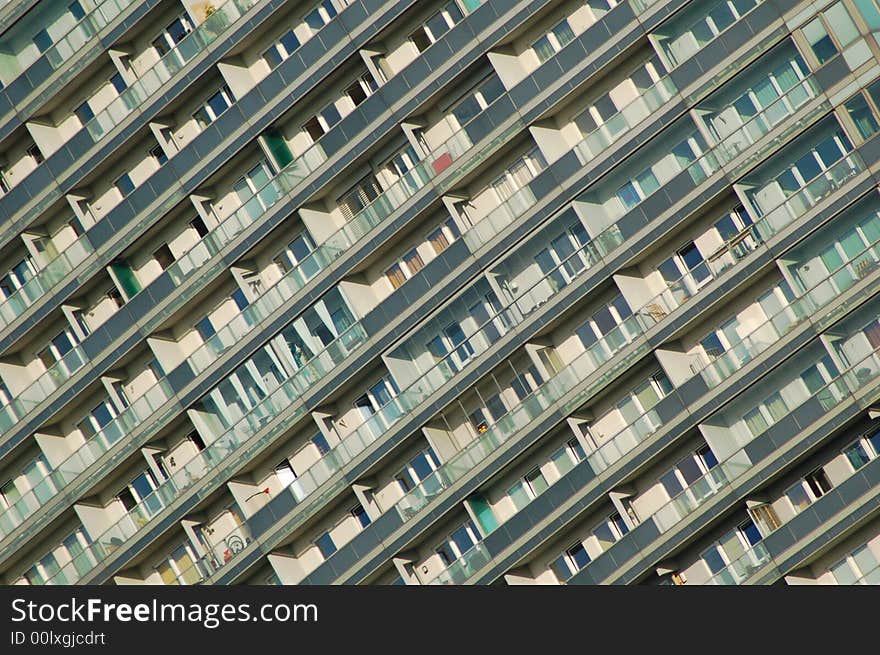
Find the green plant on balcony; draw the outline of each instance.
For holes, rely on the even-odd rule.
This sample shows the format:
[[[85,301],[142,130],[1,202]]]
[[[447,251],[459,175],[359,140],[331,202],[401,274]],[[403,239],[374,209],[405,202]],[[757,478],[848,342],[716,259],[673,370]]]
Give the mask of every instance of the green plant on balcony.
[[[226,12],[218,10],[213,3],[204,3],[203,9],[204,17],[203,25],[207,36],[212,40],[218,36],[230,25],[230,21]]]

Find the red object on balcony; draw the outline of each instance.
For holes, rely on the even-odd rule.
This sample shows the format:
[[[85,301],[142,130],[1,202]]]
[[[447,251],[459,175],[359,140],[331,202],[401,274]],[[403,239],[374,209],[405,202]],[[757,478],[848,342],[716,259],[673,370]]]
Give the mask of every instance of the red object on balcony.
[[[453,160],[450,154],[448,152],[435,159],[432,165],[436,174],[438,174],[450,166]]]

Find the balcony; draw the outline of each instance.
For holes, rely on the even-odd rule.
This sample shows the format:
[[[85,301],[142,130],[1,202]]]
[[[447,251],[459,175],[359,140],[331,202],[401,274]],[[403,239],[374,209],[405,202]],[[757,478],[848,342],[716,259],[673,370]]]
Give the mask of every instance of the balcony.
[[[731,562],[723,569],[714,574],[704,585],[740,585],[750,577],[766,563],[770,560],[769,552],[762,542],[758,542],[753,548],[748,550],[735,560]]]
[[[726,460],[722,469],[698,482],[686,493],[682,494],[652,516],[661,532],[667,530],[696,509],[723,486],[750,467],[752,463],[744,464],[742,458],[743,448],[759,434],[754,434],[745,439],[738,437],[734,439],[734,453]],[[612,437],[587,457],[588,465],[595,474],[608,469],[658,430],[663,425],[654,411],[650,411]],[[858,385],[880,374],[880,366],[872,354],[850,369],[862,371],[845,379],[842,375],[812,394],[826,411],[832,410],[850,391],[858,390]],[[457,459],[450,462],[457,472],[455,478],[443,472],[443,467],[434,473],[439,479],[431,482],[430,493],[416,490],[412,493],[416,500],[407,502],[405,512],[400,510],[403,521],[409,520],[413,511],[419,511],[452,480],[464,475],[463,467],[456,465]],[[563,392],[567,388],[577,388],[585,379],[574,372],[574,365],[565,369],[545,383],[536,395],[546,389],[557,389]],[[723,369],[723,375],[717,372],[716,359],[693,373],[703,375],[704,379],[714,381],[710,387],[728,379],[750,360],[752,356],[742,359],[738,365]],[[575,398],[565,404],[562,411],[571,413],[594,393],[593,384]],[[640,359],[642,353],[636,352],[628,359],[619,363],[605,375],[611,379]],[[482,463],[494,448],[479,451],[480,443],[475,441],[473,445],[479,453],[478,457],[465,458],[474,469]],[[741,344],[734,346],[732,352],[739,352],[756,342],[754,338],[746,337]],[[783,323],[779,313],[766,322],[764,329]],[[792,413],[810,398],[806,398],[787,409]],[[530,423],[527,419],[514,429],[523,430]],[[489,443],[494,439],[494,433],[487,433]],[[512,434],[506,434],[499,444],[509,439]],[[807,312],[801,312],[802,319],[811,315]],[[779,339],[785,334],[787,330],[778,332]],[[767,342],[755,355],[773,342]],[[517,408],[521,415],[527,415],[523,409]],[[595,386],[603,384],[600,379]],[[711,368],[714,372],[706,375]]]
[[[97,37],[99,31],[108,25],[133,3],[132,0],[103,0],[90,12],[70,26],[68,30],[44,50],[35,54],[30,60],[21,61],[13,55],[14,63],[7,61],[3,67],[6,74],[0,78],[0,82],[7,87],[19,76],[27,73],[28,69],[41,55],[45,55],[46,59],[52,70],[57,70],[70,60],[87,49],[88,44]],[[14,77],[9,75],[15,73]]]
[[[72,271],[94,253],[94,249],[86,238],[82,237],[69,245],[34,276],[12,294],[4,299],[0,305],[0,330],[5,329],[39,299],[50,291],[61,282],[69,281],[69,276]]]
[[[0,515],[0,539],[5,539],[12,531],[68,487],[83,473],[116,445],[121,443],[124,437],[137,427],[149,424],[148,419],[172,397],[171,389],[165,380],[161,380],[133,402],[107,425],[93,436],[56,467],[42,480]],[[121,461],[128,454],[135,452],[151,434],[158,432],[160,425],[154,423],[151,429],[146,429],[137,442],[127,442],[124,447],[117,450],[116,455]],[[171,415],[178,407],[166,408],[165,415]]]
[[[207,50],[210,45],[226,33],[257,4],[257,0],[227,0],[172,48],[162,56],[158,62],[143,74],[106,107],[84,125],[95,144],[117,126],[129,115],[144,105],[148,99],[198,55]]]

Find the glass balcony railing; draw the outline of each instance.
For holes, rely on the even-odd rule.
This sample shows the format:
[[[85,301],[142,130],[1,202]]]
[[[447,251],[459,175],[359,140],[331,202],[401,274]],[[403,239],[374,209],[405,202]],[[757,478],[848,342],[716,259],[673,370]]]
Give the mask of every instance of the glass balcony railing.
[[[435,176],[448,166],[448,160],[459,153],[459,157],[470,150],[471,140],[464,128],[417,165],[308,256],[305,262],[285,276],[285,286],[274,285],[275,292],[265,304],[276,303],[286,286],[290,294],[303,285],[302,274],[306,269],[335,259]],[[273,206],[292,192],[295,186],[327,159],[319,140],[242,204],[220,224],[165,270],[175,286],[181,286],[198,269],[202,278],[219,270],[220,262],[206,268],[207,262],[219,254],[223,246],[259,219]],[[473,226],[464,236],[470,247],[477,246],[512,222],[535,204],[536,200],[530,189],[525,187]],[[236,334],[248,323],[246,317],[232,325],[210,345],[199,350],[193,359],[199,372],[217,357],[211,353],[223,352]],[[697,184],[718,168],[718,162],[710,150],[685,167]],[[607,248],[618,245],[623,240],[613,225],[596,240]],[[10,421],[3,410],[0,414],[0,434],[9,429],[6,425]],[[179,297],[174,305],[165,309],[168,314],[186,302]],[[509,130],[489,144],[495,147],[503,142]],[[8,413],[19,412],[7,405]],[[487,146],[478,155],[485,153]]]
[[[132,4],[134,0],[102,0],[94,9],[73,25],[70,29],[43,52],[53,70],[57,70],[78,53],[104,28]],[[29,62],[19,75],[25,72],[33,62]],[[12,82],[11,78],[5,86]]]
[[[365,336],[359,325],[354,325],[314,359],[312,365],[299,370],[273,390],[237,422],[190,459],[179,463],[175,471],[152,492],[95,540],[89,547],[97,562],[103,561],[123,542],[134,534],[196,482],[208,476],[224,476],[241,464],[228,456],[245,445],[249,446],[246,456],[251,456],[269,445],[288,427],[307,413],[302,404],[267,431],[263,431],[272,421],[291,406],[308,386],[322,374],[319,364],[329,359],[335,359],[334,365],[339,364],[349,353],[341,343],[349,343],[353,348],[361,344]],[[311,478],[316,486],[328,478],[328,467],[311,467],[310,474],[299,477],[300,485],[306,485]],[[58,575],[72,583],[89,572],[81,572],[74,577],[74,571],[62,569]],[[255,443],[251,440],[262,431],[262,435]]]
[[[858,152],[852,151],[790,195],[783,201],[766,212],[759,212],[755,218],[760,219],[759,235],[765,241],[811,209],[865,169],[864,162]],[[752,203],[747,203],[747,209]]]
[[[81,347],[75,346],[61,357],[52,367],[46,370],[32,383],[6,405],[0,409],[0,435],[4,434],[14,427],[21,418],[25,416],[56,390],[89,361]]]
[[[64,461],[52,470],[31,489],[21,496],[19,500],[5,509],[0,516],[0,539],[4,538],[56,495],[117,444],[137,426],[147,424],[147,419],[151,416],[173,396],[170,386],[164,379],[134,401],[122,412],[83,444]],[[126,444],[125,452],[133,452],[142,442]],[[156,424],[149,434],[159,430],[160,425]]]
[[[464,583],[474,574],[486,566],[490,559],[490,555],[483,542],[478,542],[461,556],[431,580],[428,584],[437,585],[459,585]]]
[[[700,173],[693,174],[691,175],[697,178],[701,178],[705,175]],[[316,161],[319,160],[323,161],[323,157],[319,156],[313,159]],[[303,158],[307,160],[311,159],[308,157]],[[602,236],[605,236],[605,234],[601,235],[600,236],[600,242]],[[619,244],[619,239],[615,239],[616,240]]]
[[[746,472],[752,470],[758,462],[752,461],[747,454],[744,443],[739,449],[656,511],[647,520],[652,520],[661,534],[667,532],[700,507],[708,499],[712,497]],[[808,401],[814,399],[819,402],[825,411],[830,412],[839,406],[847,396],[853,396],[863,390],[866,382],[880,378],[880,366],[876,365],[875,359],[880,350],[877,350],[850,367],[810,395],[805,396],[782,417],[776,421],[774,425]],[[766,429],[750,438],[746,443],[750,443],[765,433]],[[867,375],[862,371],[869,371]]]
[[[772,130],[779,126],[788,118],[797,112],[812,99],[820,95],[821,91],[813,76],[809,76],[799,82],[736,129],[722,137],[717,143],[717,150],[720,160],[726,164],[757,143]],[[817,104],[800,117],[798,121],[790,122],[772,140],[767,140],[747,158],[740,162],[731,170],[731,174],[735,175],[751,167],[758,162],[766,159],[769,152],[783,143],[794,133],[801,130],[812,119],[830,111],[833,106],[827,100]]]
[[[752,547],[715,574],[703,584],[708,585],[740,585],[771,559],[769,552],[762,542],[759,542]]]
[[[648,118],[673,97],[678,91],[670,77],[666,76],[662,78],[652,86],[642,91],[640,95],[583,138],[574,149],[583,163],[587,163],[644,120]]]
[[[457,478],[449,472],[457,471],[459,476],[469,468],[464,465],[467,458],[474,466],[485,458],[487,447],[494,450],[527,421],[529,414],[539,413],[542,405],[561,396],[573,383],[554,379],[554,386],[545,384],[546,396],[533,396],[542,400],[526,401],[518,412],[504,417],[491,432],[487,433],[484,441],[474,443],[474,451],[462,456],[455,466],[438,473],[408,499],[397,506],[405,520],[414,515],[435,495]],[[379,433],[392,425],[407,411],[406,407],[414,407],[457,372],[458,367],[449,365],[451,353],[421,378],[416,389],[407,389],[396,398],[387,417],[380,412],[342,441],[358,436],[352,442],[365,447],[377,439]],[[618,433],[591,455],[596,463],[604,462],[603,469],[619,459],[662,426],[656,412],[648,412],[635,422]],[[608,343],[623,343],[610,334],[609,339],[598,343],[572,366],[562,371],[576,382],[582,381],[583,370],[592,371],[590,362],[595,365],[611,352]],[[588,261],[595,262],[595,251],[606,251],[605,247],[596,248],[594,239],[570,257],[587,255]],[[643,332],[646,324],[653,323],[650,315],[640,314],[631,318],[633,323],[641,325],[641,332],[626,326],[618,327],[621,332],[628,330],[634,334]],[[302,500],[308,493],[299,478],[290,487],[298,500]],[[583,402],[585,391],[566,405],[573,410]],[[568,259],[555,270],[537,282],[536,287],[567,264]],[[208,571],[217,571],[218,564],[202,562]],[[319,462],[324,470],[324,461],[334,454],[335,450]],[[503,314],[509,315],[506,309],[498,313],[493,319]],[[610,248],[615,247],[616,239],[610,239]],[[628,360],[618,365],[625,367],[632,363]],[[346,448],[344,452],[351,457],[351,448]],[[517,299],[528,293],[529,289],[520,294]],[[615,370],[608,375],[617,375],[619,371]],[[701,169],[698,179],[705,174]]]
[[[686,26],[677,29],[677,34],[672,36],[663,35],[660,42],[662,51],[661,55],[665,56],[673,68],[677,67],[705,48],[711,43],[722,37],[730,28],[741,20],[761,4],[762,0],[751,0],[752,7],[738,17],[733,14],[727,6],[726,0],[722,0],[713,4],[705,3],[708,7],[705,13]],[[692,38],[684,42],[681,38],[689,33]],[[718,29],[716,22],[724,25],[723,29]],[[708,24],[711,17],[712,25]]]
[[[398,505],[399,511],[408,516],[419,509],[417,505],[431,496],[431,484],[441,490],[455,479],[455,470],[464,471],[474,466],[479,459],[496,448],[520,427],[522,423],[554,402],[622,348],[642,334],[650,320],[640,316],[632,316],[582,354],[580,358],[549,384],[543,385],[519,407],[501,419],[452,465],[443,468]],[[452,351],[421,376],[418,381],[403,391],[390,403],[342,439],[340,444],[313,466],[321,473],[317,480],[323,481],[381,437],[398,421],[456,375],[467,362],[462,365],[456,363],[456,353]],[[477,335],[491,335],[497,338],[498,328],[495,322],[499,316],[510,314],[506,307],[485,322],[468,340],[475,345],[470,361],[486,349],[475,344]],[[291,484],[290,489],[299,502],[316,489],[318,483],[308,469],[305,474]],[[606,383],[632,363],[628,357],[612,371],[607,372],[602,379]],[[544,284],[547,278],[559,269],[555,269],[534,285]],[[216,570],[216,563],[202,562],[210,570]],[[567,264],[567,260],[559,265],[560,269]],[[580,402],[574,398],[569,404]]]
[[[424,509],[435,497],[469,472],[474,470],[509,440],[574,389],[581,387],[598,368],[612,359],[614,355],[648,329],[647,318],[634,314],[594,344],[567,366],[522,400],[519,405],[500,418],[483,433],[428,476],[406,494],[394,506],[404,523],[409,521]],[[609,370],[580,394],[578,398],[612,381],[636,357],[632,355]],[[646,347],[638,355],[645,355]],[[578,401],[569,401],[568,406]]]
[[[8,326],[28,308],[57,284],[68,279],[69,274],[94,251],[88,240],[82,237],[68,246],[34,276],[12,294],[4,299],[0,305],[0,330]]]
[[[106,107],[86,123],[85,127],[96,142],[118,125],[126,117],[141,106],[167,82],[210,45],[222,36],[257,4],[257,0],[227,0],[200,24],[160,58],[156,64],[139,76],[138,80],[126,89]]]
[[[435,150],[415,168],[401,178],[381,196],[356,215],[344,226],[307,256],[304,260],[195,350],[187,359],[196,373],[202,372],[215,361],[232,345],[252,331],[267,317],[300,289],[311,279],[344,252],[345,248],[353,245],[426,183],[430,176],[443,171],[454,161],[458,161],[472,149],[472,143],[465,130],[470,123]],[[233,213],[233,218],[240,213],[253,218],[265,206],[271,207],[281,196],[279,180],[283,172],[256,192],[254,196]],[[187,253],[201,253],[202,259],[218,249],[215,241],[205,241],[213,234],[209,234]],[[502,134],[484,145],[473,156],[477,161],[489,149],[503,144],[511,131],[506,129]],[[303,376],[314,375],[315,379],[330,372],[319,360],[306,367]],[[180,270],[174,274],[174,279],[185,279],[185,271],[191,271],[198,259],[186,261],[182,258],[168,269],[181,262]],[[4,410],[0,410],[0,434],[5,430],[2,418]],[[242,226],[246,219],[234,220],[234,226]],[[0,533],[3,533],[3,518],[0,514]],[[344,337],[349,340],[356,333],[352,331]],[[468,169],[468,162],[462,162],[461,169]],[[21,522],[13,520],[9,525],[17,526]],[[206,250],[198,250],[203,243]],[[465,170],[459,170],[458,175],[463,175]]]
[[[621,459],[663,425],[655,412],[649,410],[634,422],[609,438],[605,443],[587,457],[594,472],[599,473]],[[708,362],[700,369],[691,368],[694,375],[701,374],[707,381],[712,380],[711,387],[730,377],[756,354],[770,346],[770,342],[762,342],[762,347],[747,358],[742,358],[737,366],[727,366],[722,374],[714,373],[710,375],[705,371],[714,369],[718,359]],[[546,382],[543,388],[556,389],[565,393],[565,388],[573,388],[583,383],[584,378],[572,373],[574,363]],[[425,507],[430,499],[445,487],[441,482],[431,482],[431,493],[415,492],[415,497],[424,497],[424,501],[410,503],[415,510],[403,509],[403,505],[397,507],[405,521]],[[706,494],[712,481],[707,480],[689,496],[683,497],[675,503],[671,503],[666,511],[669,515],[685,510],[689,503]],[[829,384],[825,389],[817,391],[815,397],[829,410],[844,395],[839,385]],[[581,405],[587,397],[591,396],[597,386],[604,386],[602,379],[566,404],[565,411],[572,411]],[[614,370],[607,372],[611,380],[618,374],[618,369],[628,369],[642,354],[637,350],[626,360],[618,362]],[[785,308],[768,320],[765,325],[789,325],[789,330],[793,323],[783,321],[782,315],[789,312],[789,308]],[[751,344],[757,341],[751,334],[732,347],[731,351],[741,352],[745,344]],[[523,429],[529,421],[518,421],[516,429]],[[471,459],[476,467],[485,459]],[[494,432],[487,433],[489,440],[496,439]],[[458,478],[465,472],[456,467]],[[440,474],[443,480],[452,477],[448,474]],[[880,244],[876,244],[877,254],[880,259]],[[459,574],[454,571],[450,573],[456,580]],[[780,338],[787,329],[777,332]],[[764,331],[764,327],[760,326],[755,331]],[[504,440],[509,439],[511,435],[506,433]],[[534,418],[541,412],[532,412]],[[804,317],[811,314],[801,313]],[[458,566],[454,562],[451,567]]]
[[[340,446],[346,445],[346,451],[351,453],[351,446],[357,445],[356,451],[360,452],[374,442],[404,414],[410,411],[458,373],[459,367],[453,363],[454,351],[442,359],[422,376],[417,383],[400,394],[390,403],[353,432],[343,439]],[[709,151],[684,168],[698,184],[707,178],[706,168],[717,171],[717,162]],[[494,336],[498,331],[496,320],[512,323],[509,305],[486,321],[469,340],[484,332],[491,322],[489,333]],[[614,225],[603,233],[606,238],[597,240],[601,244],[600,251],[617,246],[619,240],[611,235],[615,234]],[[561,268],[570,262],[567,260],[558,267],[539,280],[535,284],[512,301],[511,305],[515,304],[527,292],[539,285],[546,283],[552,274],[558,274]],[[591,241],[582,249],[573,253],[572,257],[586,255],[591,263],[596,260],[592,252],[597,248],[596,241]],[[496,209],[504,209],[507,216],[514,212],[518,215],[522,214],[521,203],[512,213],[510,206],[521,202],[519,198],[510,198],[504,206]],[[302,489],[303,476],[293,484],[299,484]],[[466,237],[473,232],[473,228],[462,236]],[[562,290],[556,285],[552,285],[556,292]],[[327,456],[333,455],[339,446]],[[479,354],[475,351],[471,358]],[[320,463],[324,466],[324,457]]]

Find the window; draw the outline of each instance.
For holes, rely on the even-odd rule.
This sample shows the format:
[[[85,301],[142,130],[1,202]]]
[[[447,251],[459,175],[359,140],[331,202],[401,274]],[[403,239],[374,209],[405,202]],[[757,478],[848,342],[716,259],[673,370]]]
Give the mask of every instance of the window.
[[[164,370],[159,362],[156,358],[152,358],[148,364],[148,367],[152,372],[156,380],[162,379],[165,375]]]
[[[871,550],[868,545],[864,544],[851,552],[845,558],[831,566],[829,570],[838,585],[867,584],[877,584],[878,578],[878,562],[877,557]]]
[[[863,443],[859,440],[847,447],[843,452],[855,472],[870,461],[871,458],[868,453]]]
[[[33,41],[41,54],[46,52],[53,44],[53,42],[46,29],[42,29],[33,37]]]
[[[270,68],[274,68],[299,48],[301,44],[298,38],[292,30],[288,30],[273,44],[262,55],[264,60],[266,61]]]
[[[163,270],[167,270],[170,265],[176,260],[167,244],[163,244],[153,253],[153,257]]]
[[[273,205],[279,198],[277,187],[271,181],[275,174],[274,168],[270,164],[268,160],[263,159],[252,168],[241,178],[233,186],[240,203],[244,205],[255,196],[260,206],[264,209]]]
[[[522,401],[530,394],[534,392],[544,381],[537,368],[534,364],[530,364],[524,372],[516,374],[511,383],[511,387],[519,400]]]
[[[212,337],[216,332],[210,319],[206,316],[196,323],[195,328],[205,342]]]
[[[460,237],[460,232],[453,219],[450,217],[445,220],[443,224],[434,230],[428,235],[427,240],[433,248],[436,254],[443,252],[451,243]]]
[[[127,171],[115,180],[114,185],[124,198],[136,188]]]
[[[485,109],[493,102],[504,93],[504,87],[497,75],[493,73],[477,85],[473,90],[468,92],[455,106],[450,112],[456,124],[452,126],[455,131],[464,126]]]
[[[880,130],[880,126],[873,112],[865,98],[862,94],[858,94],[844,104],[847,112],[863,139],[868,139]]]
[[[597,525],[592,531],[592,536],[595,537],[599,546],[603,552],[628,533],[629,529],[619,513],[615,513]]]
[[[113,381],[111,384],[113,390],[116,395],[117,401],[122,408],[123,409],[129,407],[130,403],[123,383],[119,381]]]
[[[322,456],[326,454],[330,451],[330,446],[323,434],[316,434],[311,440],[317,449],[320,455]]]
[[[87,337],[90,333],[90,329],[86,323],[83,310],[77,309],[72,311],[72,315],[75,323],[81,331],[83,337]]]
[[[438,469],[440,465],[439,460],[432,448],[429,446],[411,459],[395,476],[395,480],[403,493],[407,493],[429,477],[432,473]]]
[[[585,270],[591,263],[584,249],[590,239],[583,225],[578,219],[563,233],[550,240],[548,247],[535,254],[535,260],[541,271],[547,276],[555,290],[559,290],[571,282],[577,275]]]
[[[546,490],[549,486],[543,474],[539,468],[535,468],[520,479],[508,489],[507,494],[517,511],[522,510],[528,503]]]
[[[562,555],[551,564],[551,569],[553,570],[560,582],[566,581],[583,568],[590,563],[591,559],[582,543],[578,541],[563,551]]]
[[[725,246],[738,260],[755,249],[760,241],[757,233],[753,228],[753,223],[744,206],[740,205],[715,222],[713,226],[719,237],[725,242]]]
[[[537,146],[516,160],[503,174],[495,179],[492,184],[501,202],[508,200],[517,191],[522,188],[538,174],[547,167],[547,163]]]
[[[837,2],[804,27],[803,32],[812,51],[819,63],[823,64],[834,56],[858,37],[858,31],[847,10],[841,3]]]
[[[0,508],[7,509],[11,507],[17,503],[21,497],[21,493],[16,487],[13,481],[10,480],[0,486]]]
[[[297,479],[297,475],[294,470],[288,459],[286,458],[274,467],[274,471],[283,488],[287,487]]]
[[[205,128],[215,120],[227,109],[234,103],[234,97],[227,86],[223,85],[219,90],[206,99],[203,105],[193,113],[193,117],[202,128]]]
[[[337,15],[336,9],[333,5],[331,0],[323,0],[320,5],[310,12],[304,19],[305,24],[315,32],[319,30]]]
[[[550,460],[554,465],[559,476],[563,476],[575,466],[579,462],[586,458],[586,454],[577,439],[575,438],[569,440],[566,444],[551,455]]]
[[[459,558],[479,541],[479,533],[476,527],[472,521],[468,520],[463,525],[453,532],[439,545],[435,549],[444,565],[448,566]]]
[[[823,469],[818,469],[805,477],[790,487],[785,493],[795,513],[801,512],[813,502],[833,489],[829,479]]]
[[[367,527],[371,521],[365,509],[362,506],[358,505],[351,509],[350,513],[359,523],[363,527]]]
[[[341,115],[334,103],[330,103],[303,125],[303,129],[314,143],[318,140],[337,123],[341,120]]]
[[[704,476],[719,463],[708,446],[703,446],[695,452],[679,461],[673,468],[663,475],[659,479],[669,498],[673,499],[688,487]]]
[[[155,492],[159,485],[152,471],[148,469],[138,475],[124,488],[117,494],[117,498],[129,513],[138,505],[139,510],[136,516],[140,517],[145,516],[152,517],[164,507],[164,502]]]
[[[230,296],[239,311],[243,311],[249,304],[249,302],[246,297],[244,293],[241,289],[235,289]]]
[[[40,164],[44,161],[44,157],[39,148],[34,142],[26,150],[26,154],[30,157],[36,165]]]
[[[564,19],[557,24],[546,34],[537,39],[531,46],[538,58],[542,64],[575,38],[575,36],[567,20],[568,19]]]
[[[329,532],[325,532],[317,538],[314,542],[325,560],[331,556],[336,552],[337,548]]]
[[[408,252],[397,262],[390,267],[385,273],[386,277],[395,289],[399,288],[405,281],[414,275],[424,267],[424,262],[415,247]]]
[[[121,74],[122,73],[117,72],[111,77],[109,81],[117,92],[121,94],[127,88],[127,84]]]
[[[162,560],[156,568],[164,584],[169,585],[186,584],[190,585],[198,583],[201,579],[202,575],[197,563],[198,559],[190,544],[184,543],[173,550],[166,559]]]
[[[88,102],[89,101],[85,101],[74,109],[74,113],[80,121],[83,126],[93,118],[94,118],[94,114]]]
[[[373,93],[379,88],[371,73],[367,72],[358,79],[346,89],[345,93],[351,100],[356,107],[360,104]]]
[[[427,49],[432,44],[438,40],[444,34],[462,20],[463,16],[461,11],[454,1],[446,4],[443,9],[432,16],[409,37],[410,41],[414,44],[420,53]]]
[[[626,320],[633,315],[622,295],[618,295],[611,303],[597,311],[574,331],[585,349],[594,351],[598,350],[605,357],[609,356],[627,342],[628,336],[623,327]]]
[[[673,67],[678,65],[715,38],[735,21],[756,6],[758,0],[725,0],[712,6],[709,11],[683,33],[675,38],[662,40],[661,44]]]
[[[319,265],[315,259],[309,256],[314,249],[313,241],[307,233],[302,233],[294,238],[287,247],[275,256],[273,261],[284,275],[296,268],[300,269],[306,279],[312,278],[320,269]]]
[[[53,584],[66,584],[67,580],[58,562],[54,553],[48,553],[23,574],[29,585],[43,585],[51,582]]]
[[[880,431],[876,430],[868,432],[845,448],[843,452],[852,466],[854,471],[860,469],[864,464],[880,455]]]
[[[200,217],[196,217],[188,223],[196,232],[200,239],[207,235],[209,231],[202,218]]]
[[[350,190],[345,194],[339,198],[337,202],[345,220],[350,220],[357,214],[376,199],[382,193],[382,189],[378,181],[374,175],[369,174],[359,182]]]
[[[76,423],[76,427],[78,428],[84,439],[89,439],[109,424],[117,415],[116,409],[108,398],[104,400],[96,406],[87,414]]]
[[[701,554],[701,558],[713,576],[747,555],[751,549],[761,540],[761,535],[757,528],[752,520],[748,520],[727,533],[714,543]],[[757,561],[753,561],[753,565],[757,565]]]
[[[125,301],[120,291],[117,288],[113,287],[107,291],[106,295],[112,302],[117,308],[121,308],[125,303]]]
[[[762,504],[748,509],[749,513],[763,535],[768,535],[781,525],[781,522],[772,506],[768,504]]]
[[[177,17],[152,41],[152,45],[155,49],[159,57],[163,56],[176,46],[186,35],[192,31],[192,26],[184,13]]]
[[[149,150],[149,154],[159,166],[160,166],[167,162],[168,158],[163,149],[159,144]]]
[[[79,1],[76,0],[68,6],[68,10],[76,21],[82,20],[86,16],[85,11]]]
[[[30,257],[28,256],[11,268],[9,272],[0,279],[0,292],[4,297],[8,298],[21,288],[36,275],[36,270]]]
[[[47,370],[51,368],[57,363],[78,344],[78,340],[72,330],[66,329],[58,334],[50,340],[49,344],[38,353],[38,357],[41,361]]]

